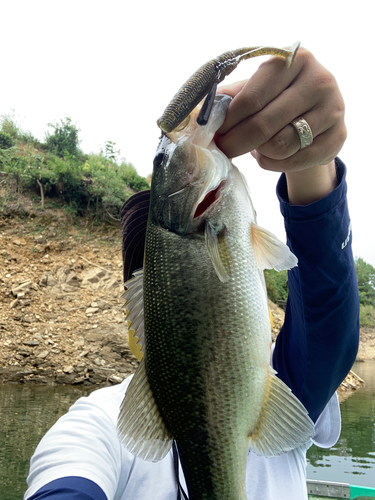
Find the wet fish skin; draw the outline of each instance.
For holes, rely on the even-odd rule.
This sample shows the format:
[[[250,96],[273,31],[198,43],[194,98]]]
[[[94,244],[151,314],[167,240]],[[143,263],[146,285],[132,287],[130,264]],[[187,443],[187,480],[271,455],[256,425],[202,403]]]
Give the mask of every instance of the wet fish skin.
[[[208,125],[200,128],[192,119],[186,128],[163,137],[156,155],[146,240],[143,298],[145,323],[144,358],[130,385],[122,407],[119,424],[120,434],[129,450],[143,458],[158,460],[169,450],[172,437],[176,440],[191,500],[245,500],[246,464],[249,446],[258,454],[268,456],[280,454],[304,442],[311,436],[313,427],[302,406],[269,368],[271,335],[265,286],[262,268],[269,266],[283,268],[294,266],[297,260],[285,246],[256,225],[256,215],[242,175],[216,147],[212,141],[215,131],[221,126],[230,98],[217,97]],[[217,199],[196,217],[198,206],[215,189]],[[265,239],[270,249],[269,254],[262,246]]]
[[[159,334],[147,336],[146,370],[149,374],[150,385],[161,414],[177,442],[188,487],[190,499],[245,499],[244,479],[249,442],[248,432],[255,427],[259,414],[251,411],[251,407],[261,408],[263,391],[268,371],[270,334],[263,335],[270,330],[267,308],[260,307],[254,300],[258,294],[265,295],[257,268],[249,266],[247,272],[241,268],[253,259],[249,245],[243,247],[233,238],[229,247],[236,263],[228,283],[221,283],[213,267],[206,248],[204,235],[186,235],[182,245],[180,236],[151,225],[146,244],[146,270],[156,256],[159,264],[157,268],[152,268],[145,283],[145,303],[146,327],[155,330]],[[228,195],[227,203],[222,206],[223,213],[231,205],[231,215],[224,219],[232,234],[245,233],[240,226],[250,221],[240,220],[234,212],[244,213],[249,207]],[[247,328],[253,323],[257,324],[250,335]],[[258,273],[257,280],[251,279],[251,271]],[[253,390],[256,380],[261,390]],[[168,289],[167,283],[174,283],[173,289]],[[258,353],[254,360],[254,352]]]

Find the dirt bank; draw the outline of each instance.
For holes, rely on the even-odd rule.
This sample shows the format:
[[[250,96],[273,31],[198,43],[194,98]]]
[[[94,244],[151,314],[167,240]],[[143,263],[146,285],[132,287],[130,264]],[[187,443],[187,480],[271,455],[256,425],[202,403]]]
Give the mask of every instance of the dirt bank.
[[[103,384],[119,382],[135,369],[137,362],[128,348],[121,297],[122,289],[122,269],[120,235],[119,229],[72,226],[68,224],[65,215],[56,213],[39,218],[15,219],[2,219],[0,225],[0,380],[10,382],[37,383]]]
[[[42,215],[20,219],[16,217],[0,219],[0,382],[15,382],[48,384],[59,383],[70,384],[103,385],[118,383],[135,370],[138,363],[128,348],[127,334],[122,303],[122,269],[120,227],[73,226],[62,212],[46,210]],[[359,359],[375,359],[375,331],[362,331]],[[275,338],[284,320],[284,311],[271,303],[274,323],[273,333]],[[354,377],[349,377],[340,390],[344,394],[358,387],[362,384]]]

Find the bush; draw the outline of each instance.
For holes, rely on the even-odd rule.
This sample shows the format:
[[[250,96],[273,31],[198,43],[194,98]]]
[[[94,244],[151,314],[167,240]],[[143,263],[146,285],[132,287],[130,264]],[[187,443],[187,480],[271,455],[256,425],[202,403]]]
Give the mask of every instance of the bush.
[[[360,310],[360,326],[366,326],[375,327],[375,309],[373,306],[369,305],[362,305],[361,303]]]
[[[11,116],[5,115],[1,117],[1,131],[9,135],[12,139],[16,139],[19,133],[19,128],[15,122],[14,113],[13,116]]]
[[[288,276],[287,271],[282,271],[278,272],[273,269],[266,269],[264,274],[266,282],[267,292],[269,299],[281,307],[285,309],[288,293]]]
[[[129,186],[136,191],[140,191],[151,188],[144,177],[139,176],[134,166],[130,164],[122,163],[120,166],[121,172],[121,176],[125,183]]]
[[[7,133],[6,132],[0,131],[0,149],[7,149],[13,146],[13,140],[11,136]]]
[[[7,173],[8,177],[11,181],[10,185],[15,184],[16,192],[20,193],[22,189],[32,189],[41,196],[58,197],[67,201],[69,205],[68,210],[72,215],[82,215],[89,211],[97,221],[110,217],[119,219],[119,210],[126,199],[132,194],[132,190],[137,191],[149,188],[147,181],[137,173],[133,165],[122,162],[120,166],[116,162],[120,152],[110,140],[105,143],[105,150],[98,155],[84,155],[78,148],[79,141],[78,137],[79,129],[72,123],[70,118],[66,118],[55,125],[48,124],[55,130],[52,134],[46,134],[46,144],[40,144],[36,138],[30,133],[21,131],[15,124],[14,120],[2,118],[1,127],[7,129],[0,132],[0,170]],[[39,149],[36,155],[35,146]],[[27,147],[30,143],[35,147]],[[2,149],[1,144],[7,146]]]
[[[48,126],[53,128],[54,132],[51,134],[47,133],[45,141],[46,149],[61,158],[63,158],[68,155],[78,158],[81,153],[78,147],[79,143],[78,134],[81,131],[72,123],[70,118],[66,118],[60,121],[60,124],[52,125],[54,124],[48,124]]]

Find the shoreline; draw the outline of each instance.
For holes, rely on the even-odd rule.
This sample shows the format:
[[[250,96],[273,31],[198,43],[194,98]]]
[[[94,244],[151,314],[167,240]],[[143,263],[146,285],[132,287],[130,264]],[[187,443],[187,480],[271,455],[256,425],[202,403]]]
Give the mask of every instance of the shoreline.
[[[137,368],[138,362],[129,349],[123,304],[121,231],[119,227],[112,227],[107,230],[67,225],[66,216],[56,214],[43,226],[38,219],[28,218],[20,222],[13,219],[0,219],[0,254],[3,264],[0,270],[0,383],[45,384],[66,384],[103,387],[121,382]],[[375,331],[361,329],[361,340],[357,360],[375,359]],[[275,340],[284,320],[284,311],[276,305],[270,302],[273,319],[272,333]],[[354,377],[346,379],[340,390],[343,394],[354,390],[363,385]]]

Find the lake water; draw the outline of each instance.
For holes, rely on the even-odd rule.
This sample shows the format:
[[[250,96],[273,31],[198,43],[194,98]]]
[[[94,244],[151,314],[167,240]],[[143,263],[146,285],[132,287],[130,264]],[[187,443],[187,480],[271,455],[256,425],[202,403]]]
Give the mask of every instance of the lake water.
[[[93,389],[65,386],[50,387],[25,385],[0,385],[0,500],[21,500],[26,489],[25,481],[28,471],[30,457],[41,438],[54,423],[79,397],[89,394]],[[341,404],[342,422],[342,431],[340,439],[336,446],[328,450],[320,449],[314,446],[308,451],[308,478],[341,482],[371,487],[375,487],[375,362],[357,363],[353,369],[362,378],[366,381],[366,386]]]
[[[307,454],[308,460],[307,475],[308,479],[314,479],[348,483],[362,486],[375,487],[375,361],[367,361],[363,363],[355,363],[353,371],[366,381],[365,387],[359,390],[340,405],[342,420],[342,431],[338,443],[333,447],[327,450],[312,446]]]
[[[12,384],[0,385],[0,500],[22,500],[23,495],[27,488],[25,481],[28,473],[30,459],[39,441],[47,431],[69,408],[79,397],[89,394],[90,389],[67,386],[43,386]]]

